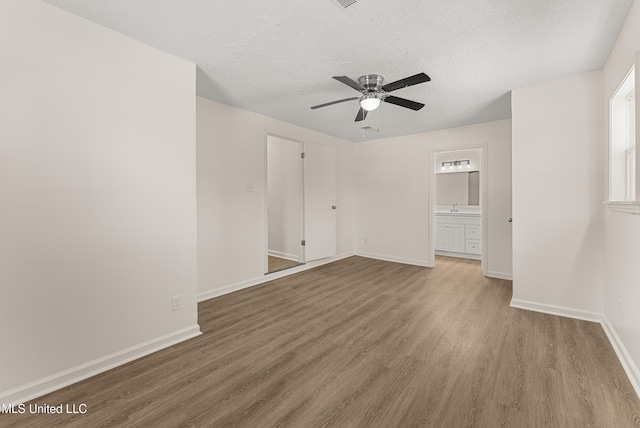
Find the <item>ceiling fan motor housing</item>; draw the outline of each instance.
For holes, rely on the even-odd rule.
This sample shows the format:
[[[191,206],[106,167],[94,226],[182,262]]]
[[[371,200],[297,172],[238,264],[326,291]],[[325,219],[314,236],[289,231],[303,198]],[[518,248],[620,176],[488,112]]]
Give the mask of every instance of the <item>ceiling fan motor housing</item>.
[[[384,83],[384,79],[382,76],[374,74],[368,74],[370,75],[365,75],[358,78],[358,83],[363,87],[369,92],[378,92],[383,84]]]

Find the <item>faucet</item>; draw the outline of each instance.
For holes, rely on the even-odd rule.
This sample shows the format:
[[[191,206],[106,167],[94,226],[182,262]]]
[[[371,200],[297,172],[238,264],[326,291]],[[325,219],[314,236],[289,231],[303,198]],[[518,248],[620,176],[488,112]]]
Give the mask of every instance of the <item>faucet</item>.
[[[458,212],[457,206],[457,202],[453,202],[455,203],[452,203],[452,207],[451,212]]]

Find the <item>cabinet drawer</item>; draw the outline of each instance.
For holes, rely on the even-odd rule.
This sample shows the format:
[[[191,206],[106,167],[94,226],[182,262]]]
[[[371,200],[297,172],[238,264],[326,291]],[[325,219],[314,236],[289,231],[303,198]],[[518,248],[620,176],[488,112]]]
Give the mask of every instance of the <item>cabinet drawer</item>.
[[[466,238],[471,239],[480,239],[480,226],[478,225],[467,225],[466,228]]]
[[[466,253],[472,254],[476,254],[480,255],[481,253],[481,241],[479,240],[471,239],[467,239],[466,242]]]

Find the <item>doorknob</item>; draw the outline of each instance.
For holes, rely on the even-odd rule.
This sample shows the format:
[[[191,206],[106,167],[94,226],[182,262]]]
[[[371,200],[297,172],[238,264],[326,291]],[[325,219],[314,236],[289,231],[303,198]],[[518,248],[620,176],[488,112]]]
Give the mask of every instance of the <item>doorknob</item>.
[[[512,222],[512,218],[510,217],[508,220],[509,224],[510,223]]]
[[[332,209],[336,210],[334,209],[337,209],[337,206],[333,205],[332,208]]]

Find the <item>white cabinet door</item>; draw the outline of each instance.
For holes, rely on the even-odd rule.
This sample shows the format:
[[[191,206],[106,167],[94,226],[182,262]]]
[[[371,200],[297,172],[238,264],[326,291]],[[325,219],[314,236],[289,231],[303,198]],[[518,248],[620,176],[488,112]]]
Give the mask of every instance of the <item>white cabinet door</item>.
[[[456,252],[464,253],[466,250],[466,243],[465,224],[450,224],[449,227],[450,234],[449,245],[449,251]]]
[[[436,224],[436,234],[435,249],[442,251],[449,251],[449,224]]]
[[[336,252],[336,191],[336,155],[334,147],[305,143],[304,148],[305,155],[304,160],[304,218],[305,262],[334,256]]]

